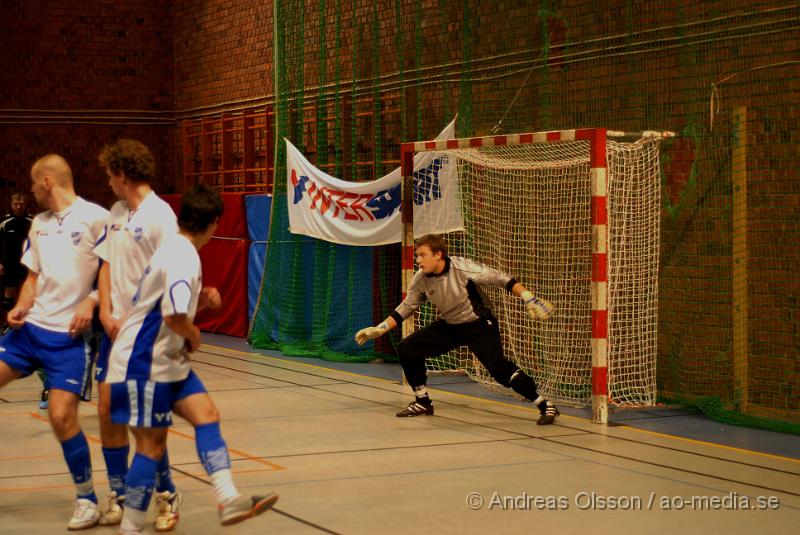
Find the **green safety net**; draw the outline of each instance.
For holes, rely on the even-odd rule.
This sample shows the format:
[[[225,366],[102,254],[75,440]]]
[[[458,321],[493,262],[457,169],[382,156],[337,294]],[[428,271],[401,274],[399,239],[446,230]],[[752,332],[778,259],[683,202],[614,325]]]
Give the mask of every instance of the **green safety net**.
[[[715,399],[738,415],[771,417],[784,421],[800,419],[800,133],[800,59],[797,54],[800,7],[796,2],[643,2],[620,0],[599,5],[589,0],[564,3],[551,0],[490,2],[429,0],[362,1],[324,0],[315,3],[289,0],[277,2],[274,25],[277,139],[289,138],[317,167],[344,180],[374,180],[398,165],[400,142],[433,138],[456,113],[458,137],[590,127],[623,131],[670,130],[679,135],[661,144],[661,230],[659,275],[657,384],[664,399]],[[286,209],[285,147],[277,143],[274,201],[264,280],[250,335],[252,344],[296,354],[348,360],[394,358],[398,332],[362,349],[352,339],[358,329],[382,320],[400,300],[400,245],[364,248],[335,245],[289,233]]]

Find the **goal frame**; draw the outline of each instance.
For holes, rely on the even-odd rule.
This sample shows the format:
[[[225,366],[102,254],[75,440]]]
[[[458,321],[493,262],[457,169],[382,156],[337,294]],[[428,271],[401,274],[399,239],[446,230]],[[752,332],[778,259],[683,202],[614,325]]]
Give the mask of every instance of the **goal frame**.
[[[608,228],[607,139],[609,132],[604,128],[578,129],[429,141],[407,142],[401,144],[402,237],[401,254],[402,296],[404,300],[414,275],[413,205],[413,156],[418,153],[458,149],[499,146],[508,146],[569,141],[589,141],[591,204],[590,209],[591,231],[591,388],[592,422],[600,424],[608,424],[608,294]],[[414,331],[414,323],[412,315],[403,322],[402,333],[404,339]]]

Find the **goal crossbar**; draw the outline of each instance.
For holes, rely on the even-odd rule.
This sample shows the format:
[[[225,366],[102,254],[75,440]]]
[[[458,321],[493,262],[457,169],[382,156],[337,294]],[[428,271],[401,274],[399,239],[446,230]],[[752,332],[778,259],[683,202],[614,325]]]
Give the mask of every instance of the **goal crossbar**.
[[[413,159],[415,154],[422,152],[439,152],[456,154],[460,151],[480,151],[498,148],[543,144],[555,144],[569,142],[585,142],[581,147],[586,146],[585,159],[588,169],[588,191],[585,196],[589,200],[590,242],[590,288],[588,294],[590,317],[588,321],[590,328],[591,371],[590,375],[593,422],[606,423],[608,418],[609,390],[609,194],[608,130],[601,128],[589,128],[468,138],[402,143],[401,150],[403,238],[402,243],[402,286],[404,299],[414,274],[413,221]],[[403,323],[403,336],[408,336],[414,329],[414,322],[409,320]],[[669,133],[661,133],[661,137],[667,137]]]

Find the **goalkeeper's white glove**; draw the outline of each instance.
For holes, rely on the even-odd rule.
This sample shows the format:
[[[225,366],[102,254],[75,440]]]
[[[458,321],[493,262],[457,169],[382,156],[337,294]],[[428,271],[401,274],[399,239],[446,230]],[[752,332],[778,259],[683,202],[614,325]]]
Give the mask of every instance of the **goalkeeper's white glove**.
[[[382,323],[375,327],[368,327],[360,330],[356,333],[355,338],[356,342],[360,345],[364,345],[366,341],[378,338],[384,334],[388,331],[388,326],[386,322],[382,322]]]
[[[535,320],[545,320],[554,312],[554,307],[552,303],[544,299],[534,296],[530,291],[526,290],[520,296],[526,306],[528,314]]]

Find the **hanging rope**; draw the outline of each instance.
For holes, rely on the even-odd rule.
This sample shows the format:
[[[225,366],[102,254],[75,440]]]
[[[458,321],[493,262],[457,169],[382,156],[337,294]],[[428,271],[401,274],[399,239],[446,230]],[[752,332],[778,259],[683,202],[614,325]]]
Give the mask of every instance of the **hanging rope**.
[[[728,75],[724,77],[716,82],[711,84],[710,107],[710,118],[709,127],[710,131],[713,131],[714,115],[719,113],[720,103],[720,95],[719,86],[728,81],[742,74],[774,67],[780,67],[800,63],[800,60],[788,60],[790,61],[779,62],[755,67]]]
[[[500,119],[492,129],[491,131],[491,135],[497,134],[505,118],[516,101],[522,90],[526,85],[529,78],[532,73],[539,65],[549,47],[553,34],[549,33],[547,42],[548,47],[543,47],[541,54],[536,60],[533,65],[528,71],[523,81],[517,90],[514,96],[505,110]]]

